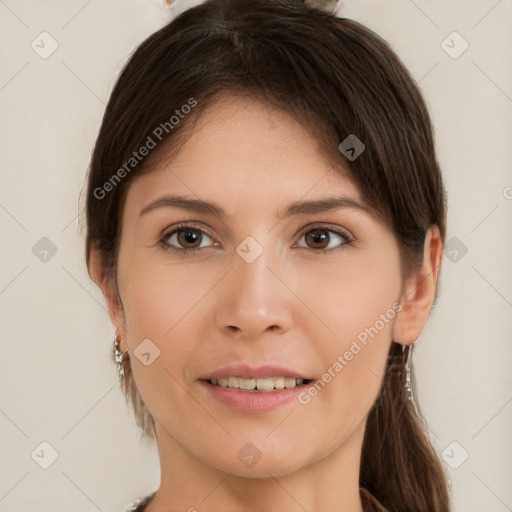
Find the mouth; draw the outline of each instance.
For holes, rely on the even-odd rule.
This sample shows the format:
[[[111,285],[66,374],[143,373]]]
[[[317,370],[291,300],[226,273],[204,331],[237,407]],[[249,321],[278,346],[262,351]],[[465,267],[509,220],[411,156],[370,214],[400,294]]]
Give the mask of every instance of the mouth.
[[[277,363],[268,362],[256,364],[241,361],[229,364],[199,376],[198,380],[206,396],[227,407],[233,411],[244,413],[258,413],[269,412],[277,408],[289,405],[297,404],[297,396],[304,391],[313,381],[310,374],[305,374],[305,370],[299,366],[295,368]]]
[[[215,379],[205,379],[206,382],[213,386],[229,389],[251,392],[272,392],[296,388],[308,385],[312,381],[309,379],[281,376],[269,377],[249,377],[228,376]]]
[[[235,411],[242,413],[261,413],[268,412],[288,404],[297,404],[297,396],[306,390],[306,386],[310,385],[313,381],[309,379],[279,376],[273,377],[246,377],[231,376],[227,377],[208,378],[199,380],[205,392],[219,403]]]

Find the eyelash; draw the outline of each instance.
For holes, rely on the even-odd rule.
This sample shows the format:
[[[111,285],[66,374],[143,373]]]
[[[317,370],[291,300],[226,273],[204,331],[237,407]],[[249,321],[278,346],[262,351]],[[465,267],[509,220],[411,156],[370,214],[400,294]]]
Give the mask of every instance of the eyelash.
[[[187,229],[205,234],[212,239],[213,237],[209,232],[205,230],[186,223],[182,223],[174,226],[173,230],[163,235],[159,242],[164,250],[184,257],[193,256],[199,251],[206,248],[197,247],[189,249],[178,249],[169,244],[166,240],[175,233]],[[342,238],[344,243],[338,247],[333,249],[318,249],[308,248],[314,253],[320,253],[327,254],[345,250],[354,244],[355,240],[349,235],[342,231],[336,231],[324,225],[315,225],[301,232],[300,238],[311,231],[318,230],[336,234]],[[299,247],[302,249],[306,249],[309,247]]]

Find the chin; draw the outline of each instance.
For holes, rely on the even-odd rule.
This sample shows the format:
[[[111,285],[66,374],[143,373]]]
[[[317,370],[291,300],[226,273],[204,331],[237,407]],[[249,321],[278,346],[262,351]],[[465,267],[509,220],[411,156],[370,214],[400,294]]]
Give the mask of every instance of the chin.
[[[282,447],[279,448],[266,446],[262,442],[258,445],[262,449],[256,448],[256,443],[246,442],[239,449],[238,446],[225,450],[221,453],[212,453],[208,461],[203,457],[204,463],[220,471],[244,478],[249,478],[262,479],[271,477],[279,477],[294,473],[309,465],[311,461],[307,460],[303,451],[296,448],[291,447],[287,450]]]

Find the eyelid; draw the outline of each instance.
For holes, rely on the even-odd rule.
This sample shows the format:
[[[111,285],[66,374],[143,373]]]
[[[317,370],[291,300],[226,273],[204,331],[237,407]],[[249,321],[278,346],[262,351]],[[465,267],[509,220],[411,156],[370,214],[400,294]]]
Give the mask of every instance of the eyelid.
[[[194,221],[182,221],[167,227],[162,230],[159,237],[164,237],[168,236],[172,234],[176,231],[180,229],[192,228],[196,230],[204,232],[213,238],[213,230],[201,223]]]
[[[346,236],[349,240],[355,240],[349,230],[340,226],[331,224],[330,223],[314,222],[299,230],[296,236],[300,235],[301,236],[306,233],[312,230],[318,229],[322,229],[326,231],[331,231],[337,233],[337,234]]]

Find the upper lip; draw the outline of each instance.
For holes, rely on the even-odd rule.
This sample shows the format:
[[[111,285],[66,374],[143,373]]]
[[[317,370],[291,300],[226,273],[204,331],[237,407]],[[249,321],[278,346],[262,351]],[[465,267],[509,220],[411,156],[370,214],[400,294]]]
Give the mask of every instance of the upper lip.
[[[219,368],[198,378],[199,380],[218,379],[224,377],[234,376],[243,378],[274,377],[288,377],[301,378],[305,380],[309,380],[309,377],[305,376],[302,371],[276,364],[267,364],[253,365],[246,363],[233,363]]]

